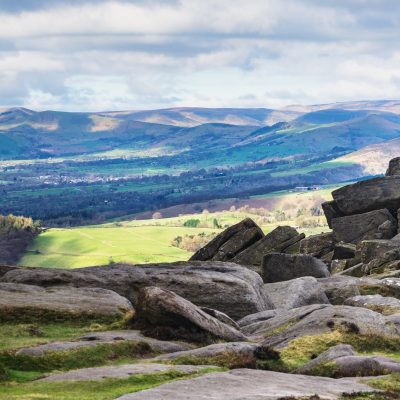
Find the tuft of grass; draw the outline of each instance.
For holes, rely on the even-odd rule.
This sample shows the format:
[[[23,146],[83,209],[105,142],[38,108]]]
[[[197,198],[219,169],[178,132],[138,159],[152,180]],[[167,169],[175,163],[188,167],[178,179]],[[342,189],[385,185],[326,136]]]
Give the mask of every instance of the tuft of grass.
[[[384,297],[391,297],[400,298],[398,290],[395,289],[387,286],[381,285],[377,285],[365,284],[359,286],[359,291],[361,295],[374,295],[378,294]]]
[[[393,374],[383,377],[371,379],[367,381],[367,384],[377,389],[382,390],[388,392],[397,393],[400,399],[400,373],[393,373]]]
[[[99,381],[76,381],[50,382],[38,381],[20,384],[6,383],[0,386],[0,398],[10,400],[43,400],[47,399],[68,400],[111,400],[128,393],[132,393],[152,388],[177,379],[189,378],[197,376],[201,374],[213,371],[213,369],[206,369],[196,374],[189,374],[177,371],[171,371],[147,375],[137,375],[124,379],[106,379]]]

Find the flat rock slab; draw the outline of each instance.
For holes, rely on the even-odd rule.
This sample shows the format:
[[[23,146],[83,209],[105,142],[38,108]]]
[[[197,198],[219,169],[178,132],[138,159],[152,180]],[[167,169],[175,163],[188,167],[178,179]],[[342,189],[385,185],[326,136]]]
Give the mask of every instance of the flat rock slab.
[[[138,363],[136,364],[131,364],[80,369],[57,374],[52,374],[40,380],[45,381],[77,381],[100,380],[110,378],[124,379],[134,375],[145,375],[171,371],[178,371],[188,373],[194,373],[206,368],[211,368],[214,366],[190,365],[174,365],[150,363]]]
[[[396,298],[390,297],[384,297],[380,295],[376,294],[377,295],[365,295],[355,296],[347,299],[344,303],[346,305],[358,307],[362,307],[370,309],[381,313],[387,315],[395,314],[400,312],[400,300]]]
[[[117,400],[211,400],[276,400],[286,397],[300,397],[318,395],[321,399],[328,400],[339,399],[344,393],[361,392],[371,392],[376,391],[365,384],[358,383],[355,379],[337,380],[329,378],[296,375],[267,371],[238,369],[227,372],[215,372],[191,379],[177,381],[162,385],[156,388],[122,396]]]
[[[24,321],[30,321],[38,319],[43,320],[44,318],[61,320],[72,319],[98,319],[110,321],[126,320],[131,318],[134,314],[134,310],[132,304],[125,298],[110,290],[95,288],[56,287],[44,288],[33,285],[0,282],[0,320],[14,319],[18,318]]]
[[[157,340],[143,336],[139,331],[132,330],[120,331],[97,332],[85,335],[76,341],[54,342],[37,346],[20,349],[17,354],[21,354],[39,357],[44,356],[48,352],[60,352],[72,350],[84,347],[91,347],[106,344],[114,344],[120,341],[126,341],[147,343],[152,351],[156,353],[171,353],[191,349],[190,345],[183,343]]]

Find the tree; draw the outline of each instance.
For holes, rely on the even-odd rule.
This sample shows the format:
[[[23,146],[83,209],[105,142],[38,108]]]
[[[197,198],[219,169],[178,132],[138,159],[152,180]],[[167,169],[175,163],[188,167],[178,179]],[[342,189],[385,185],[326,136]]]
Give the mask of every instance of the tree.
[[[159,219],[163,218],[162,213],[160,212],[154,212],[152,216],[152,219]]]

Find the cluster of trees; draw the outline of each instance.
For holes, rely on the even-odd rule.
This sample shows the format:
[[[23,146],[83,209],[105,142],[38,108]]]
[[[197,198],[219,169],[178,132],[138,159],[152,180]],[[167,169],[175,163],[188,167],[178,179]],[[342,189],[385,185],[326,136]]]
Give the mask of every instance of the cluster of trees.
[[[29,245],[33,239],[40,231],[40,221],[34,221],[30,218],[12,215],[4,216],[0,215],[0,263],[10,265],[14,264],[18,261],[22,254]]]
[[[212,233],[207,234],[203,232],[196,235],[190,235],[178,236],[173,239],[171,243],[172,246],[185,250],[189,252],[195,252],[204,246],[214,238],[217,235]]]

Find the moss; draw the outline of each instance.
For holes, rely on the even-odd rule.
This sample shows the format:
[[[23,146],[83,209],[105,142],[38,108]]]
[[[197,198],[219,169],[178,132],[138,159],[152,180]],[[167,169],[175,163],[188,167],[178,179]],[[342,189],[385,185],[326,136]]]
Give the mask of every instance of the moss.
[[[264,336],[265,337],[271,337],[279,334],[284,332],[290,328],[291,327],[297,324],[300,321],[297,319],[295,319],[284,324],[271,331],[267,332]]]
[[[360,295],[374,295],[378,294],[383,296],[384,297],[391,297],[400,298],[399,293],[399,291],[394,288],[382,285],[370,285],[364,284],[366,285],[360,285],[359,288]]]
[[[383,390],[388,392],[397,393],[400,398],[400,373],[395,373],[384,377],[371,379],[367,381],[367,384],[377,389]]]
[[[177,379],[190,378],[213,370],[206,369],[197,374],[188,374],[176,371],[172,371],[148,375],[136,375],[126,379],[106,379],[99,381],[75,381],[51,382],[39,381],[19,384],[7,383],[0,386],[0,390],[2,398],[10,400],[17,400],[21,399],[28,400],[51,399],[64,400],[110,400],[121,396],[127,393],[131,393],[151,388]]]

